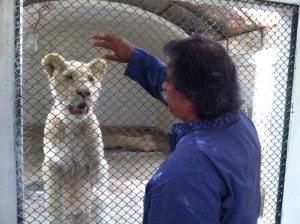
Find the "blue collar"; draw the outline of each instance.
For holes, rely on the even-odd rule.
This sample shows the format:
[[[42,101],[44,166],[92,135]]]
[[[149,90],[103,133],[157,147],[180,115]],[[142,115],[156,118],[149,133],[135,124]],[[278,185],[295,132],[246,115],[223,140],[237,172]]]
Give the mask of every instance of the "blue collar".
[[[229,126],[235,123],[240,120],[239,114],[239,110],[235,110],[212,120],[198,120],[190,122],[186,122],[175,124],[173,125],[172,132],[169,136],[170,140],[171,151],[173,151],[175,147],[176,144],[180,138],[189,133],[194,131],[205,130],[211,130],[228,127]]]

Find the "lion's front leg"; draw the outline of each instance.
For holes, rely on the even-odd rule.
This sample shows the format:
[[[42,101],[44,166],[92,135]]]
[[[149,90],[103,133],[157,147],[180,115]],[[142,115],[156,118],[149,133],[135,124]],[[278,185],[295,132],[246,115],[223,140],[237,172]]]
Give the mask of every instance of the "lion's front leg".
[[[102,224],[106,223],[105,218],[107,215],[107,210],[105,209],[107,206],[107,202],[106,202],[108,195],[108,166],[107,161],[103,158],[92,168],[91,173],[92,187],[93,192],[92,201],[92,223],[95,224]]]
[[[52,224],[61,224],[62,213],[61,202],[60,203],[61,196],[60,187],[61,171],[58,165],[57,165],[52,161],[45,161],[42,168],[44,174],[43,175],[44,184],[45,196],[46,203],[45,208],[46,206],[46,211],[45,218]]]

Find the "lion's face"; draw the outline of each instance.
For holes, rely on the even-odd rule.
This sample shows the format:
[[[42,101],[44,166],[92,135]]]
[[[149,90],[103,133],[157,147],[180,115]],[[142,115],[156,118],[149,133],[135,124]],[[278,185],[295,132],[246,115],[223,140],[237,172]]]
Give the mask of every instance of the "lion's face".
[[[89,63],[85,63],[74,61],[66,61],[64,58],[57,54],[52,53],[45,56],[42,62],[45,71],[48,75],[49,81],[50,81],[51,91],[55,99],[57,105],[63,110],[67,109],[72,114],[87,114],[92,107],[98,96],[99,90],[101,89],[101,85],[100,80],[104,75],[106,71],[107,66],[105,61],[101,59],[96,59]]]

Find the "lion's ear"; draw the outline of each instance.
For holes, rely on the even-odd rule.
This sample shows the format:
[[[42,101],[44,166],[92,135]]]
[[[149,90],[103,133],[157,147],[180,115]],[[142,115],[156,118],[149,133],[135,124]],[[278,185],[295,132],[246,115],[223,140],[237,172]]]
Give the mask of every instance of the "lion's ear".
[[[51,54],[47,54],[42,60],[42,64],[45,72],[49,77],[50,78],[54,77],[53,76],[54,71],[56,71],[56,69],[59,73],[67,67],[67,61],[60,55],[56,53],[49,53]]]
[[[102,59],[96,59],[92,60],[89,64],[88,62],[87,66],[98,79],[100,79],[106,74],[107,66],[107,62]]]

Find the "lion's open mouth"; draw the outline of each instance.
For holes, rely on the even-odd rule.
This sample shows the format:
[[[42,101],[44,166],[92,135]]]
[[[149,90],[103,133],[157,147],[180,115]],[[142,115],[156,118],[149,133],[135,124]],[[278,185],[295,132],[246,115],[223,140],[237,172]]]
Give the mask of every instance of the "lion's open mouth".
[[[72,104],[68,106],[68,108],[71,114],[87,114],[89,110],[89,108],[87,104],[83,102],[84,103],[81,103],[76,106]]]

